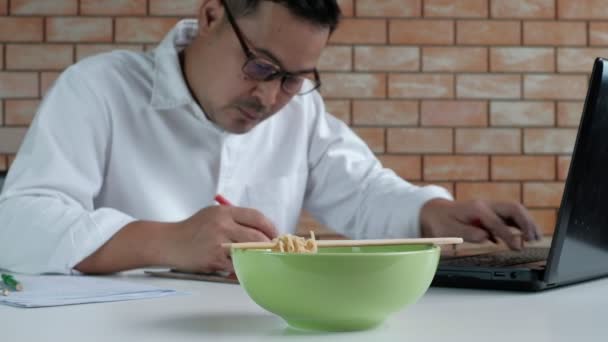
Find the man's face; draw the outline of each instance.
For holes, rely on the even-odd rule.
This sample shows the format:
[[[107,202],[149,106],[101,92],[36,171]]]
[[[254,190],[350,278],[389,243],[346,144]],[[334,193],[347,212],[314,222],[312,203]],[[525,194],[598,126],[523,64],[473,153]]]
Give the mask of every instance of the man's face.
[[[234,30],[226,19],[226,13],[219,0],[210,0],[203,3],[199,17],[200,35],[186,51],[186,72],[189,85],[210,119],[219,126],[229,132],[236,133],[245,133],[281,109],[294,95],[286,92],[281,88],[281,78],[270,81],[260,81],[252,80],[243,73],[242,69],[247,58]],[[292,15],[286,7],[269,1],[262,1],[256,12],[247,16],[237,18],[236,22],[244,37],[247,45],[255,55],[271,61],[283,71],[294,72],[314,69],[327,42],[330,29],[320,27]]]

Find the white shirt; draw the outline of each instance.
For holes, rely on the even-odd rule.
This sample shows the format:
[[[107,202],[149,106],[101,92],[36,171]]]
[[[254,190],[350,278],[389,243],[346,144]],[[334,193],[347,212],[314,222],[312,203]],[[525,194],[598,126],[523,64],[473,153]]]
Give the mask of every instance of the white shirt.
[[[181,21],[152,53],[119,51],[88,58],[68,68],[59,78],[41,104],[7,177],[0,201],[0,268],[27,273],[70,273],[75,265],[95,251],[124,226],[135,220],[171,221],[184,220],[203,208],[214,204],[214,194],[221,193],[236,205],[258,209],[275,224],[280,233],[294,233],[302,207],[306,209],[322,223],[352,238],[419,236],[419,212],[422,205],[433,197],[452,198],[446,190],[435,186],[419,187],[406,182],[390,170],[384,169],[366,145],[346,124],[326,113],[322,99],[318,93],[295,97],[280,111],[244,135],[228,134],[208,120],[187,89],[179,64],[178,54],[197,32],[196,21]]]

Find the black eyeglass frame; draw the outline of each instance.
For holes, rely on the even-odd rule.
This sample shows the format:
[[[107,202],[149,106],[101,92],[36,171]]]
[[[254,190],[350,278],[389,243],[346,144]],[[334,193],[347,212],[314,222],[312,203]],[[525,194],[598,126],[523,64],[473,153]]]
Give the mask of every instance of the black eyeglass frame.
[[[284,87],[285,81],[288,77],[300,77],[301,74],[309,73],[308,71],[300,73],[294,73],[282,70],[277,66],[275,71],[267,77],[263,79],[257,79],[251,75],[246,71],[247,65],[253,61],[263,59],[253,53],[253,52],[246,42],[245,36],[237,24],[235,19],[225,1],[221,0],[222,3],[225,9],[228,20],[231,25],[247,59],[243,65],[242,70],[244,74],[258,81],[266,82],[275,80],[280,78],[281,82],[281,89],[286,93],[290,95],[305,95],[314,91],[320,88],[321,82],[319,74],[316,68],[312,70],[315,80],[305,77],[304,83],[307,79],[311,82],[315,82],[313,88],[302,93],[298,92],[291,92]]]

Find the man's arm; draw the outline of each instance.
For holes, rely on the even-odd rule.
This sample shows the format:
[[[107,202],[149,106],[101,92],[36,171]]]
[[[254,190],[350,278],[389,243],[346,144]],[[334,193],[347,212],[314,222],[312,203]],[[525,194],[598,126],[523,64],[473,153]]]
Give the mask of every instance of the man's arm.
[[[445,189],[435,186],[417,186],[402,179],[390,170],[382,167],[375,156],[361,139],[356,136],[344,123],[324,113],[324,107],[317,97],[317,114],[312,130],[309,152],[310,173],[305,208],[323,223],[346,235],[356,238],[388,238],[408,236],[462,236],[465,240],[478,242],[489,238],[498,237],[514,249],[518,249],[521,232],[526,241],[540,238],[540,229],[534,222],[529,212],[519,203],[480,200],[468,201],[453,201],[451,196]]]
[[[112,273],[131,269],[168,264],[166,258],[169,240],[171,227],[175,226],[175,223],[169,223],[146,221],[135,221],[127,225],[121,229],[96,251],[77,264],[74,268],[79,271],[84,273],[95,274]]]
[[[145,221],[135,221],[125,226],[95,252],[76,265],[76,269],[85,273],[109,273],[150,266],[163,266],[190,272],[233,271],[229,249],[222,248],[222,242],[268,241],[278,235],[276,229],[270,221],[259,212],[253,209],[234,207],[213,206],[201,210],[186,220],[174,223],[168,223]]]
[[[0,267],[18,272],[33,273],[51,272],[56,273],[70,273],[74,265],[98,248],[121,228],[136,219],[112,208],[94,208],[94,198],[102,186],[107,154],[111,133],[110,119],[100,91],[93,91],[87,81],[95,78],[78,64],[70,67],[60,76],[42,102],[6,178],[0,203]]]
[[[383,167],[368,146],[345,124],[332,116],[327,115],[321,99],[317,96],[315,109],[317,113],[312,128],[308,158],[310,171],[305,208],[324,224],[352,238],[391,238],[407,236],[412,237],[419,235],[419,212],[424,203],[433,198],[452,199],[451,195],[444,189],[436,186],[420,187],[403,180],[392,171]]]

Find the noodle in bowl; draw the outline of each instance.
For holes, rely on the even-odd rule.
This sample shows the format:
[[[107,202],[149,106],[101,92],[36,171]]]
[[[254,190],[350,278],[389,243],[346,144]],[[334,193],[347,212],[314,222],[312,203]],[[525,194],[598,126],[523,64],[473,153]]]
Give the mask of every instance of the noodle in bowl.
[[[391,314],[405,308],[419,299],[429,287],[437,268],[441,248],[433,245],[407,245],[316,248],[313,235],[308,241],[282,237],[275,240],[277,247],[272,249],[232,249],[232,258],[238,279],[250,297],[263,308],[282,317],[292,328],[327,331],[348,331],[369,329],[378,326]],[[316,251],[301,250],[305,246]]]

